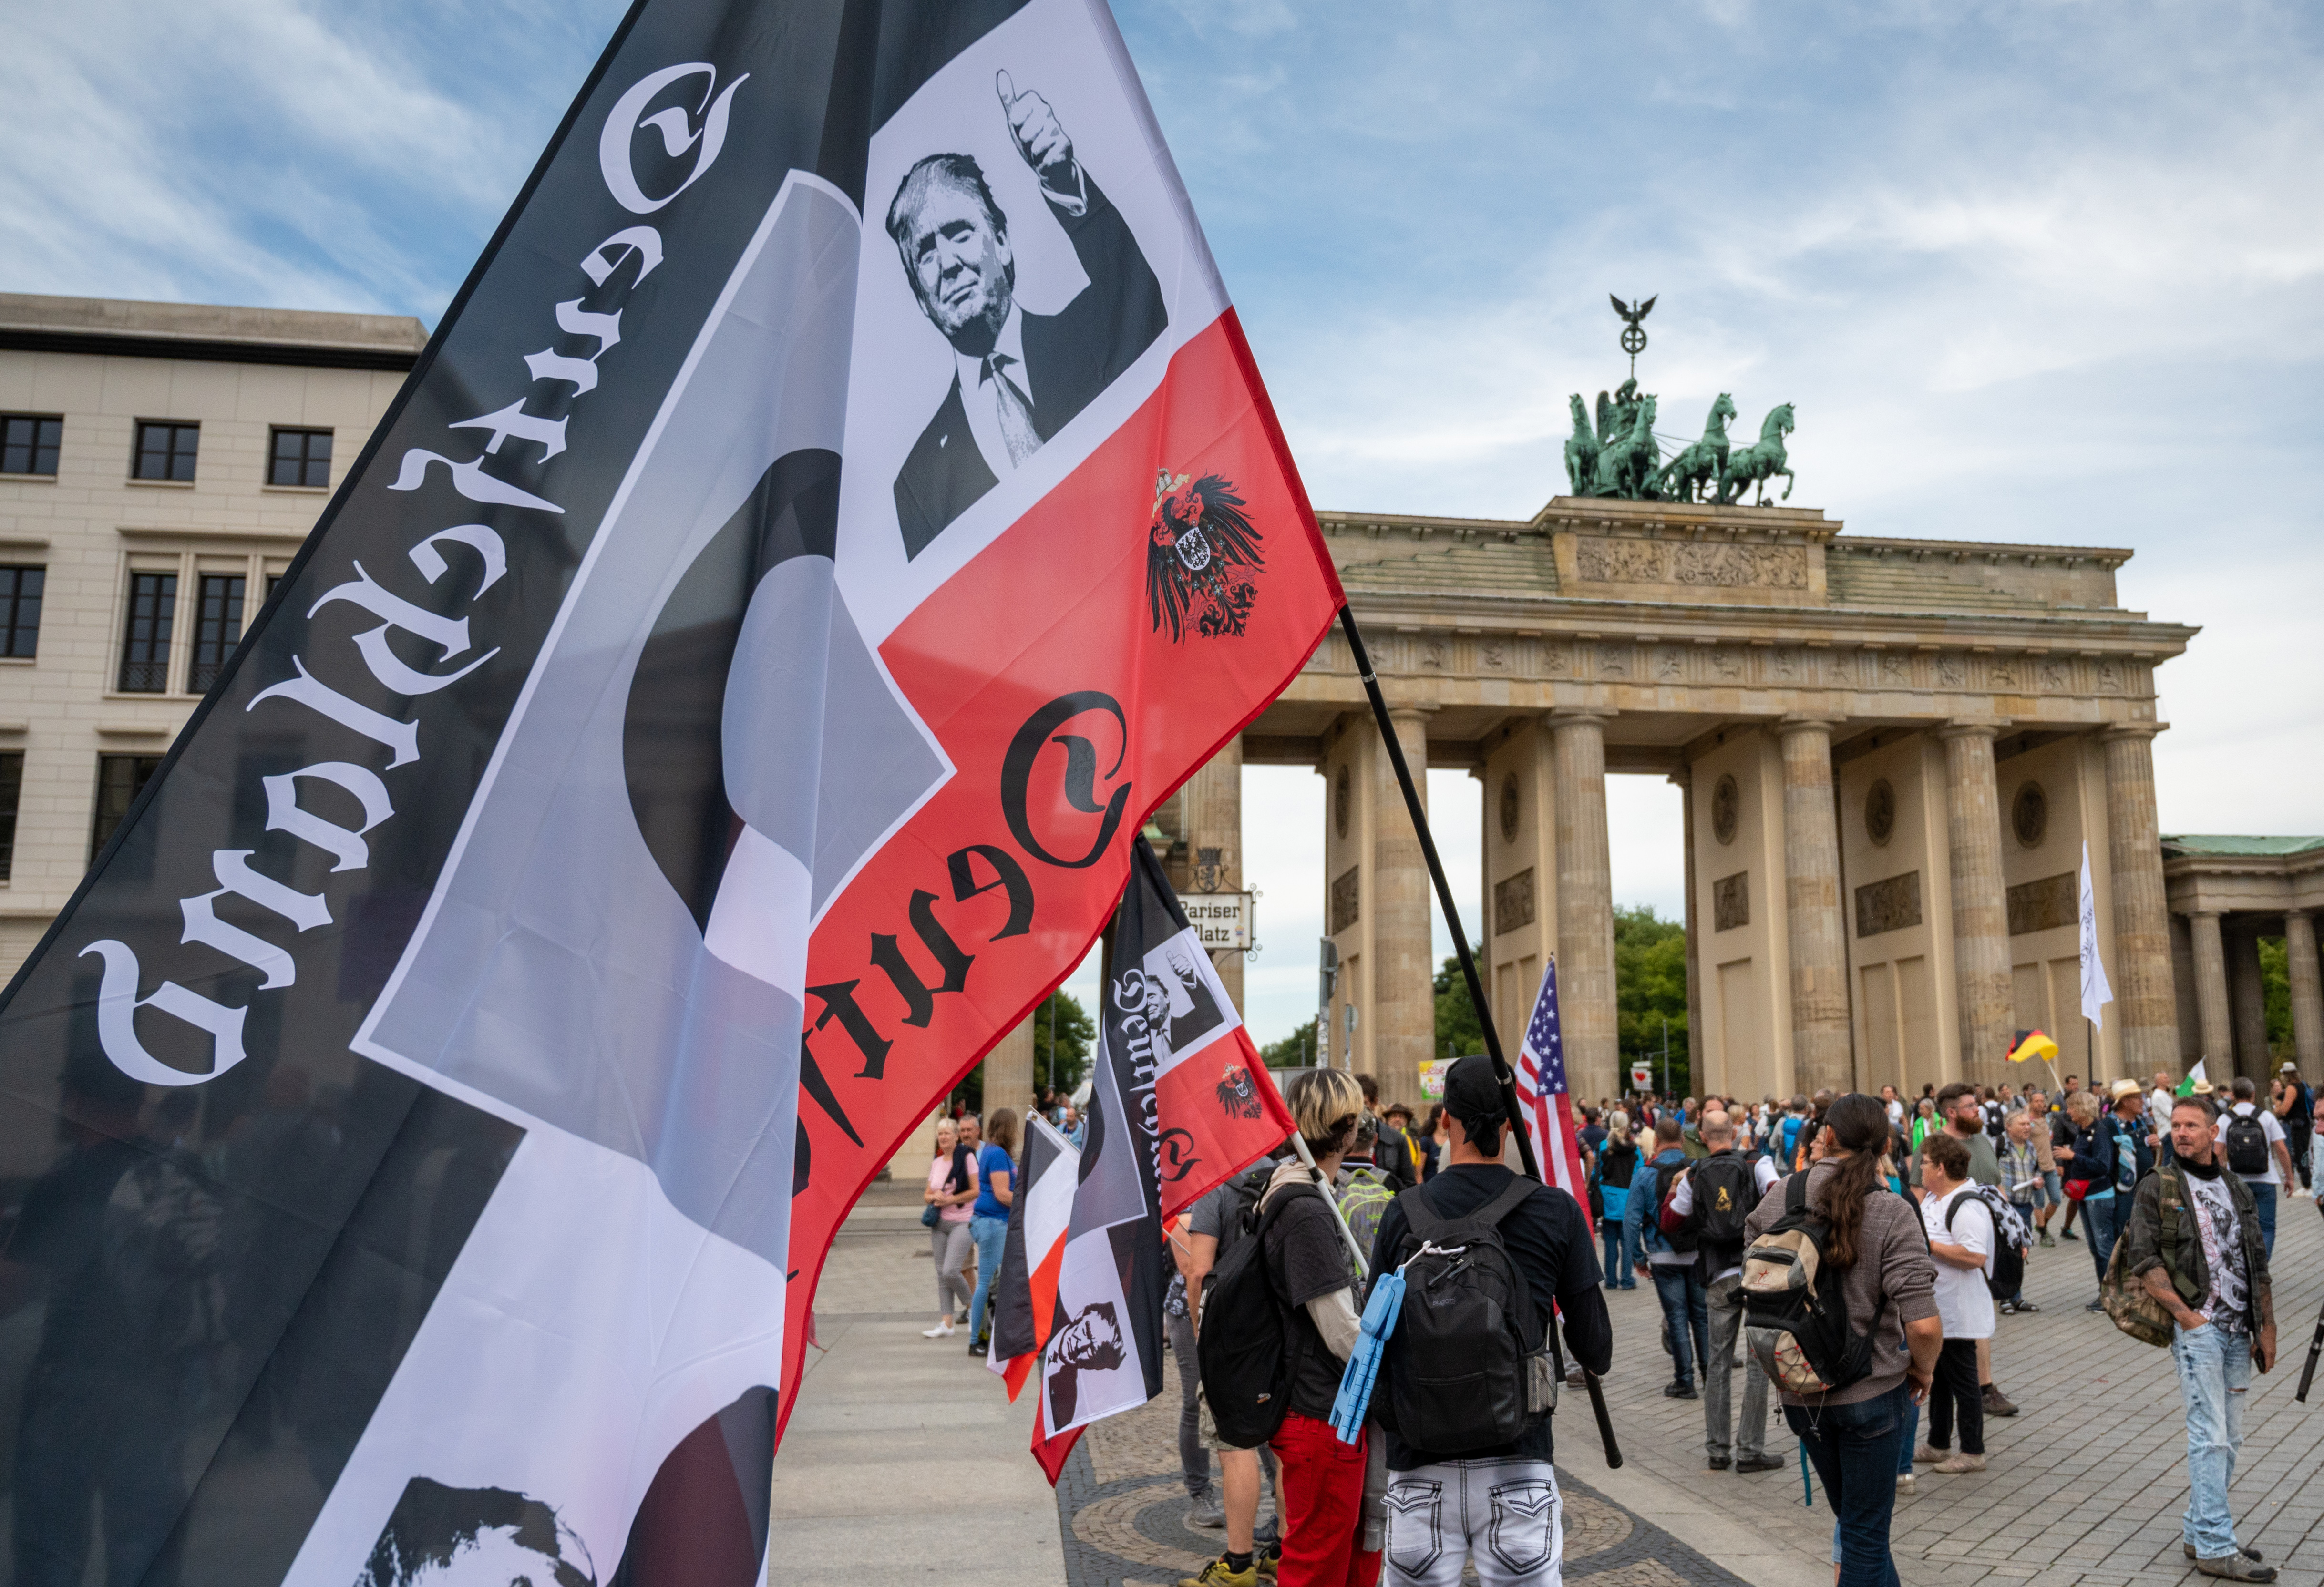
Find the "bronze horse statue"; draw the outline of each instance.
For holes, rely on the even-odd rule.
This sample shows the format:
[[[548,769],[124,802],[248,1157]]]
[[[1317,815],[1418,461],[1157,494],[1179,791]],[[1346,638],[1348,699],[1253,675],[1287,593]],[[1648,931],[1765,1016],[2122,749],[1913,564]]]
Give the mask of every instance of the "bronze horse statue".
[[[1638,397],[1636,415],[1627,432],[1618,436],[1601,448],[1590,495],[1629,499],[1646,499],[1653,487],[1661,454],[1652,431],[1658,400],[1653,395]]]
[[[1771,411],[1763,422],[1759,442],[1733,451],[1719,474],[1718,504],[1736,504],[1745,486],[1757,485],[1757,491],[1753,505],[1764,505],[1764,484],[1778,474],[1787,481],[1781,499],[1787,499],[1794,481],[1782,438],[1795,428],[1794,404],[1786,402]]]
[[[1602,444],[1592,429],[1582,396],[1577,392],[1569,396],[1574,432],[1565,440],[1563,456],[1572,494],[1579,496],[1590,494]]]
[[[1725,424],[1738,413],[1729,393],[1720,393],[1711,411],[1702,437],[1675,455],[1655,480],[1656,494],[1664,500],[1688,502],[1698,501],[1705,486],[1715,494],[1731,447]]]

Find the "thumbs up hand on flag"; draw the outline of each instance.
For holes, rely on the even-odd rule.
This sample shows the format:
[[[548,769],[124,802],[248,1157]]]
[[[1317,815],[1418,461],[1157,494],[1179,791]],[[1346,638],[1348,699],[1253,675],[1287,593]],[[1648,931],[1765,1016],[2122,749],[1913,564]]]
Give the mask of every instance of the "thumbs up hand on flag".
[[[1019,151],[1047,190],[1067,198],[1080,195],[1082,186],[1071,143],[1049,103],[1036,91],[1017,92],[1010,75],[1005,69],[996,74],[996,88]]]

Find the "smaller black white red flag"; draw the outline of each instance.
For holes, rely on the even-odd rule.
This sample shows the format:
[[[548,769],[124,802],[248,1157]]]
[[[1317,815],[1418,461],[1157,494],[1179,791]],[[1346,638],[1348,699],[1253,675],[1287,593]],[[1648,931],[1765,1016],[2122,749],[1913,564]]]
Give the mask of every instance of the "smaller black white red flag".
[[[1190,926],[1151,846],[1140,836],[1115,923],[1109,967],[1101,997],[1100,1043],[1069,1229],[1057,1272],[1052,1325],[1041,1352],[1041,1397],[1033,1446],[1053,1482],[1080,1426],[1143,1404],[1161,1392],[1165,1221],[1290,1134],[1293,1122],[1194,929]]]
[[[1006,1378],[1011,1400],[1016,1398],[1047,1340],[1053,1322],[1057,1280],[1071,1219],[1080,1154],[1044,1117],[1033,1114],[1018,1176],[1021,1183],[1013,1199],[996,1296],[996,1310],[988,1360],[990,1369]]]

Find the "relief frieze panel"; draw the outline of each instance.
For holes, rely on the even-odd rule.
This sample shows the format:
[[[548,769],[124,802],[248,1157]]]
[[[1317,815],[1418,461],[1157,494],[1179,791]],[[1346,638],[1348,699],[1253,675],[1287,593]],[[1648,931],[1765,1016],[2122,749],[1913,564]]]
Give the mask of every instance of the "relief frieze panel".
[[[1807,552],[1804,547],[1729,544],[1725,545],[1683,543],[1672,548],[1671,581],[1694,586],[1805,589],[1809,583]]]

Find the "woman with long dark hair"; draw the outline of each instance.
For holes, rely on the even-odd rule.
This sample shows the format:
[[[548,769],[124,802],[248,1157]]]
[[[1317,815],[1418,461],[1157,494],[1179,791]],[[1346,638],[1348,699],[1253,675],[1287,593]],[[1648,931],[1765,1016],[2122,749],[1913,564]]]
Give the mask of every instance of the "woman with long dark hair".
[[[1886,1186],[1888,1118],[1877,1098],[1854,1092],[1833,1101],[1823,1116],[1822,1155],[1804,1171],[1804,1202],[1827,1225],[1820,1245],[1820,1260],[1837,1272],[1849,1330],[1872,1338],[1871,1365],[1863,1379],[1811,1398],[1780,1388],[1786,1418],[1807,1451],[1840,1523],[1842,1557],[1837,1587],[1892,1587],[1897,1581],[1887,1542],[1896,1491],[1897,1443],[1905,1436],[1906,1408],[1924,1402],[1943,1338],[1933,1296],[1933,1267],[1916,1212]],[[1766,1195],[1746,1223],[1755,1239],[1785,1215],[1789,1184]]]

